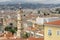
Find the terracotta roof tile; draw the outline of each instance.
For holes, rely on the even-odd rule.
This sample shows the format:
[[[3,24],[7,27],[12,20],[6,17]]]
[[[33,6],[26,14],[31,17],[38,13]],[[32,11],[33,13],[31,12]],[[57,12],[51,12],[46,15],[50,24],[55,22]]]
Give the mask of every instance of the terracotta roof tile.
[[[38,38],[30,37],[29,40],[44,40],[44,38]]]
[[[44,31],[41,31],[38,33],[43,34],[44,34]]]
[[[28,38],[28,40],[44,40],[44,38],[39,38],[32,37]],[[8,38],[10,39],[6,38],[8,39],[0,39],[3,40],[25,40],[27,39],[20,38],[12,39]]]
[[[44,24],[56,25],[60,25],[60,20],[55,21],[46,23]]]

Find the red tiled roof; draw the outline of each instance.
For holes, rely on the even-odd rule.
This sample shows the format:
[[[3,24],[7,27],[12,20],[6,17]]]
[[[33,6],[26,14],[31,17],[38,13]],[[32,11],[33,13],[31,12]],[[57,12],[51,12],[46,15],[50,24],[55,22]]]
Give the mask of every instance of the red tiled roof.
[[[55,21],[46,23],[45,24],[57,25],[60,25],[60,20]]]
[[[44,34],[44,31],[41,31],[38,33],[43,34]]]
[[[27,30],[37,30],[37,27],[28,27]]]
[[[44,40],[44,38],[37,38],[32,37],[28,38],[28,40]],[[6,39],[0,39],[3,40],[25,40],[27,39],[20,38],[12,39],[8,38]]]
[[[27,39],[31,40],[35,40],[35,38],[33,37],[31,37]]]
[[[30,37],[29,40],[44,40],[44,38],[38,38]]]

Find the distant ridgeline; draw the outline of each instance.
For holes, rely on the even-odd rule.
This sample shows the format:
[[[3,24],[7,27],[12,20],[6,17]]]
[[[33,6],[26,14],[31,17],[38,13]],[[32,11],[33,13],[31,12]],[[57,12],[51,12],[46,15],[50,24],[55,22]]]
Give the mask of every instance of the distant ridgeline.
[[[6,3],[0,3],[0,9],[10,9],[8,8],[13,9],[18,9],[20,6],[24,8],[24,9],[28,8],[32,9],[41,8],[51,8],[56,7],[60,7],[60,4],[44,4],[34,3],[36,4],[32,3],[20,3],[22,4],[14,3],[10,3],[4,4]]]

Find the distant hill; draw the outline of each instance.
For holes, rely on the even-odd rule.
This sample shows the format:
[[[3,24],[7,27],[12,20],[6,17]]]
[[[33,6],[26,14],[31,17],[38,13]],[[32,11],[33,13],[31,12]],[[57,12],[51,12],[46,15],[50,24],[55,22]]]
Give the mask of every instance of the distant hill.
[[[19,8],[21,6],[23,8],[33,8],[31,9],[40,8],[49,8],[56,7],[60,7],[60,4],[48,4],[36,3],[30,3],[17,1],[18,2],[14,1],[11,1],[13,2],[6,1],[8,2],[0,2],[0,6],[9,6],[9,7],[13,6],[17,8]],[[20,3],[20,4],[19,5],[19,3]]]

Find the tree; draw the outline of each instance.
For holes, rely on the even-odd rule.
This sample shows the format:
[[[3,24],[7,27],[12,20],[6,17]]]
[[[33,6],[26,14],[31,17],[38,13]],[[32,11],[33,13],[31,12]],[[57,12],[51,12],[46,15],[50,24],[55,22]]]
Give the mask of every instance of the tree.
[[[8,31],[12,33],[12,34],[16,33],[17,29],[17,27],[13,27],[12,25],[14,24],[11,24],[5,27],[5,31]]]
[[[17,29],[17,27],[13,27],[13,28],[8,26],[6,28],[5,26],[5,31],[8,31],[12,33],[12,34],[16,33]]]
[[[58,8],[54,11],[57,11],[60,15],[60,8]]]
[[[40,14],[40,11],[38,9],[38,14]]]

